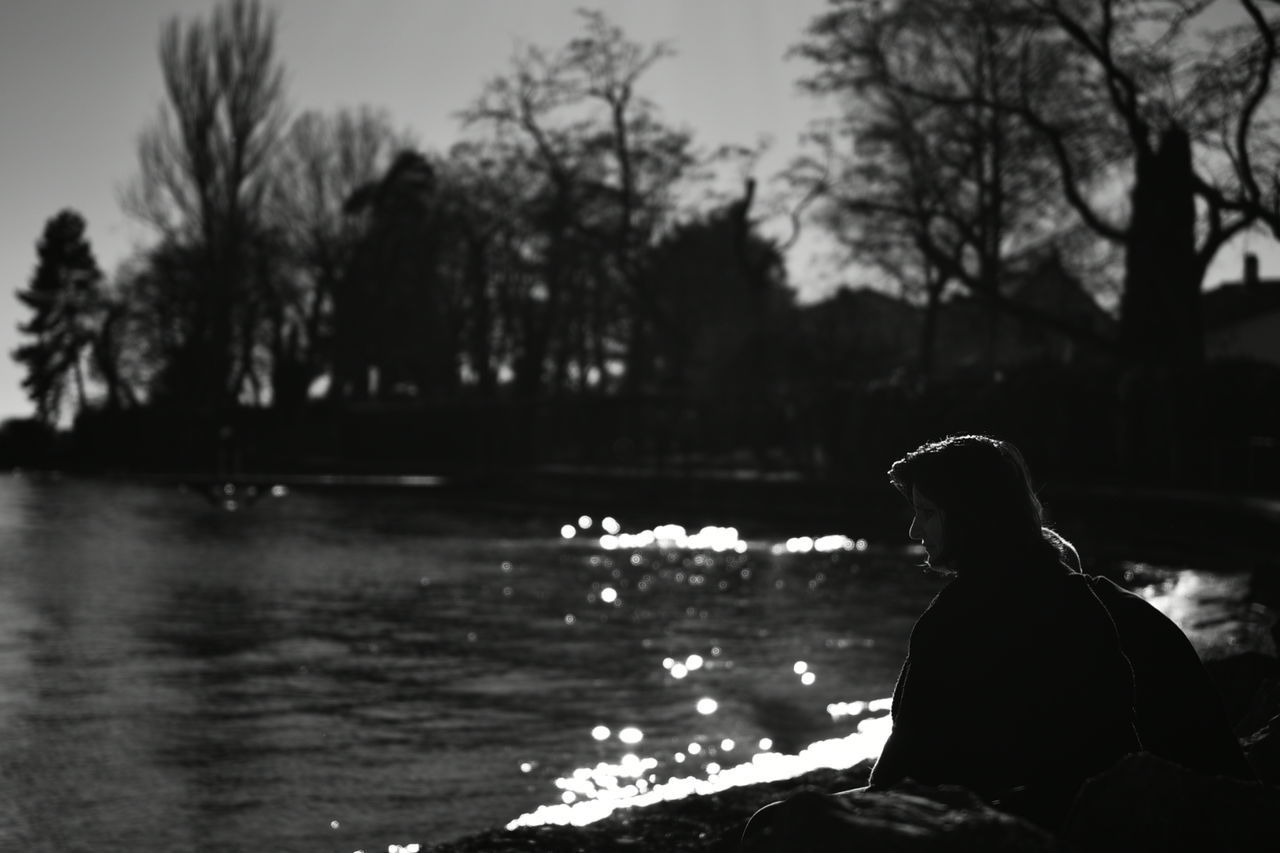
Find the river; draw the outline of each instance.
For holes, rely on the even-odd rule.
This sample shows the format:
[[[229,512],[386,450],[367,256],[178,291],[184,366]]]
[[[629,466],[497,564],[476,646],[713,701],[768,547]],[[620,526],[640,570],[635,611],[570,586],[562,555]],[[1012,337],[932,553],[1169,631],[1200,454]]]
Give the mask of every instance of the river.
[[[415,491],[298,490],[231,513],[174,487],[72,478],[5,476],[0,488],[0,850],[373,851],[395,844],[434,844],[609,794],[653,792],[670,780],[712,780],[760,754],[795,755],[812,743],[848,735],[860,719],[875,727],[893,683],[911,624],[940,585],[911,552],[857,539],[858,531],[796,530],[794,535],[829,539],[756,540],[750,531],[709,531],[707,542],[677,542],[678,531],[646,533],[596,506],[548,524],[449,511]],[[1156,590],[1176,610],[1178,584],[1169,580]]]

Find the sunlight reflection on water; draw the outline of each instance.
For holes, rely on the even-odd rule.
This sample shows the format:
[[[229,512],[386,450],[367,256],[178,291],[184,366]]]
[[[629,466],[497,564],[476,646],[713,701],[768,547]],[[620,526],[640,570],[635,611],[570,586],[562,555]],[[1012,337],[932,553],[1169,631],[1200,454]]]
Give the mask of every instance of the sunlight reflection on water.
[[[819,768],[843,769],[879,755],[892,727],[889,697],[827,703],[826,710],[833,721],[863,717],[848,736],[818,740],[792,754],[775,752],[770,738],[760,738],[757,750],[748,760],[730,764],[728,754],[739,745],[728,735],[719,739],[719,749],[705,747],[697,739],[666,756],[625,753],[619,760],[581,767],[554,780],[561,801],[540,806],[507,823],[507,828],[551,824],[584,825],[598,821],[618,810],[725,790],[732,787],[792,778]],[[1124,572],[1140,594],[1180,625],[1202,652],[1216,644],[1236,642],[1229,636],[1241,627],[1226,614],[1238,611],[1248,592],[1247,578],[1127,563]],[[694,535],[673,523],[630,534],[618,532],[615,520],[608,518],[608,532],[597,540],[601,550],[655,550],[670,561],[677,552],[730,552],[765,551],[774,555],[867,551],[868,541],[839,535],[793,537],[778,543],[746,543],[735,528],[706,527]],[[672,679],[682,680],[709,663],[701,654],[690,654],[682,661],[667,656],[661,663]],[[803,687],[814,684],[817,676],[807,661],[797,659],[791,669]],[[698,699],[695,710],[706,718],[716,714],[720,703],[710,696]],[[702,758],[701,773],[679,773],[696,757]],[[612,732],[600,725],[592,733],[597,740],[607,740]],[[608,586],[598,594],[606,604],[617,600]],[[634,738],[618,737],[624,744],[640,743],[640,733],[633,728]],[[648,560],[633,556],[629,564],[640,567]],[[693,585],[696,574],[677,576]],[[700,738],[714,744],[718,736]],[[821,572],[810,585],[821,582]]]
[[[1125,576],[1131,582],[1139,582],[1136,591],[1179,626],[1203,657],[1214,657],[1243,648],[1270,647],[1269,628],[1272,615],[1262,612],[1262,608],[1250,605],[1250,578],[1248,574],[1225,574],[1186,568],[1164,568],[1136,562],[1124,563]]]
[[[866,715],[847,736],[818,740],[792,754],[773,751],[772,738],[759,738],[756,751],[747,761],[728,763],[739,742],[726,735],[703,736],[714,745],[706,749],[698,738],[663,758],[629,752],[614,762],[602,761],[553,780],[560,793],[558,803],[545,804],[507,823],[507,828],[551,824],[585,825],[605,818],[616,810],[711,793],[739,786],[791,778],[819,768],[845,769],[879,754],[891,729],[890,698],[827,703],[827,711],[833,721]],[[639,567],[649,561],[638,552],[655,550],[663,561],[689,563],[678,555],[699,552],[744,554],[751,550],[777,555],[868,551],[868,541],[837,534],[792,537],[783,542],[746,542],[733,527],[708,526],[693,534],[678,524],[665,524],[626,534],[611,516],[601,522],[605,533],[595,542],[602,551],[633,550],[630,566]],[[713,647],[708,658],[694,652],[681,660],[668,656],[661,664],[673,680],[682,680],[720,658],[722,649]],[[797,659],[791,669],[801,686],[813,685],[818,677],[807,661]],[[567,542],[591,527],[591,518],[582,516],[577,525],[563,524],[560,535]],[[721,706],[716,698],[705,696],[697,700],[694,710],[703,717],[713,717]],[[617,590],[607,585],[588,596],[607,604],[620,604]],[[618,731],[617,739],[632,746],[644,738],[638,729],[631,727]],[[707,582],[702,574],[679,572],[674,578],[695,587]],[[595,741],[607,741],[614,735],[608,726],[598,725],[590,733]],[[677,773],[699,755],[703,761],[700,774]],[[709,557],[696,553],[691,565],[708,569],[714,565]],[[814,590],[825,576],[820,571],[808,585]],[[742,578],[748,578],[751,570],[742,569]],[[602,565],[596,557],[591,558],[592,565]]]
[[[815,742],[794,755],[765,751],[757,753],[747,762],[725,768],[714,762],[707,764],[705,776],[671,776],[659,783],[653,770],[661,763],[655,758],[628,754],[617,764],[600,763],[591,768],[578,768],[569,776],[556,779],[555,784],[564,791],[562,803],[542,806],[508,823],[507,828],[548,824],[585,825],[605,818],[617,809],[650,805],[654,803],[713,793],[734,787],[791,778],[821,768],[843,769],[879,755],[892,727],[891,718],[885,715],[863,719],[851,735]],[[885,705],[888,700],[876,700],[873,704]]]

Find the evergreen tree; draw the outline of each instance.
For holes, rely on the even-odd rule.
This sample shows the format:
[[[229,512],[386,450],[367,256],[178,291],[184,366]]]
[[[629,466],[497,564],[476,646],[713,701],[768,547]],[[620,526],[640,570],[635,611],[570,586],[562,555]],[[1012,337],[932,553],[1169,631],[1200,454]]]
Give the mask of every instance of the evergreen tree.
[[[85,220],[74,210],[64,210],[48,221],[37,247],[38,262],[28,288],[17,292],[17,297],[35,313],[28,322],[19,325],[19,331],[35,339],[18,347],[11,356],[28,371],[22,383],[29,397],[35,403],[37,418],[48,424],[56,426],[69,381],[74,382],[77,406],[83,407],[85,399],[82,359],[93,338],[93,315],[100,296],[102,276],[85,235]]]

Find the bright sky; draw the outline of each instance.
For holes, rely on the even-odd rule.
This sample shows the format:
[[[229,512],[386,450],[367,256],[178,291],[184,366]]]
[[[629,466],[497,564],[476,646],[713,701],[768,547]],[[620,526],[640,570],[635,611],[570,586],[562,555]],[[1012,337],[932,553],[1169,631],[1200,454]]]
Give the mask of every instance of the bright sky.
[[[502,71],[518,42],[558,47],[577,31],[576,7],[601,8],[636,41],[669,40],[678,54],[654,67],[644,82],[668,121],[691,128],[699,145],[752,144],[764,136],[775,141],[773,153],[760,165],[762,179],[783,166],[795,149],[796,139],[819,108],[794,87],[807,68],[784,55],[826,0],[372,0],[370,0],[268,0],[280,15],[278,51],[285,67],[291,104],[297,110],[367,104],[384,108],[428,149],[443,150],[460,135],[455,113],[473,100],[486,79]],[[19,385],[21,373],[9,355],[20,339],[16,326],[28,312],[11,294],[27,285],[35,264],[35,244],[47,219],[67,206],[83,213],[100,266],[109,277],[135,244],[148,242],[151,233],[122,214],[117,192],[136,170],[135,136],[154,115],[163,93],[156,51],[159,28],[172,15],[207,17],[214,0],[0,0],[0,286],[0,418],[32,412]],[[827,293],[840,276],[818,265],[791,260],[792,280],[805,296]],[[1234,246],[1221,254],[1208,282],[1238,277],[1241,250]],[[1280,261],[1263,256],[1263,275],[1275,275]]]

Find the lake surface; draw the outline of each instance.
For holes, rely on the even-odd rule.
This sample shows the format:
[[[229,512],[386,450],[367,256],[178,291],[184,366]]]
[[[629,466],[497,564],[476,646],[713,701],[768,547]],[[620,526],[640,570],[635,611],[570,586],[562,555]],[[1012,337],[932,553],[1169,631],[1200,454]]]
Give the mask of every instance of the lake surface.
[[[193,494],[155,485],[0,476],[0,850],[374,851],[396,843],[429,845],[587,800],[607,786],[644,794],[673,779],[712,780],[761,753],[796,754],[814,742],[848,735],[861,719],[873,731],[885,708],[863,704],[889,695],[911,625],[942,582],[918,568],[914,554],[855,540],[814,542],[746,539],[721,551],[622,539],[599,543],[607,507],[582,507],[593,518],[520,523],[443,510],[419,492],[299,491],[230,513]],[[1184,574],[1153,588],[1166,608],[1194,620]],[[795,536],[858,535],[859,531],[795,530]],[[620,516],[621,532],[639,532]]]

